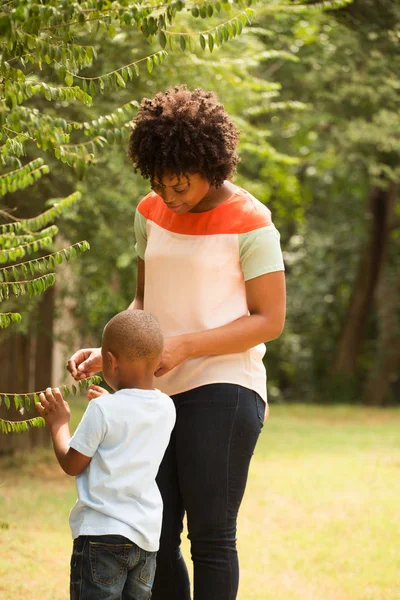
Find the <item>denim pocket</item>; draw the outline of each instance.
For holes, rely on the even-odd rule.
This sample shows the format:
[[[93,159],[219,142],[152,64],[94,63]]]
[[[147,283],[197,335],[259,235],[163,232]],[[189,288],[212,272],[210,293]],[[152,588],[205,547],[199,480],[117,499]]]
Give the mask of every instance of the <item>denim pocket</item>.
[[[255,397],[256,402],[257,414],[260,421],[263,426],[264,422],[266,406],[265,402],[262,400],[258,394],[256,394],[256,399]]]
[[[145,560],[140,572],[139,579],[143,582],[147,584],[152,585],[154,579],[156,567],[156,552],[152,552],[142,551],[145,556]]]
[[[90,541],[89,550],[89,554],[92,577],[93,581],[100,583],[106,586],[111,586],[123,575],[128,566],[129,556],[130,551],[133,547],[133,544],[110,544]]]

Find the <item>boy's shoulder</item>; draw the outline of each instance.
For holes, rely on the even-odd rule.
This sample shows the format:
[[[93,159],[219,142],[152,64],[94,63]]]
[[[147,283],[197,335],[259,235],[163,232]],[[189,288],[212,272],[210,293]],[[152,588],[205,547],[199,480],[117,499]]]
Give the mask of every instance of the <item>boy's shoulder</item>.
[[[117,406],[123,404],[129,406],[132,406],[133,410],[135,406],[144,405],[151,403],[161,404],[161,406],[165,403],[174,405],[172,400],[169,396],[157,389],[150,390],[146,390],[135,388],[125,388],[109,394],[104,394],[92,400],[91,403],[96,404],[101,409],[109,410],[108,409],[114,410]]]

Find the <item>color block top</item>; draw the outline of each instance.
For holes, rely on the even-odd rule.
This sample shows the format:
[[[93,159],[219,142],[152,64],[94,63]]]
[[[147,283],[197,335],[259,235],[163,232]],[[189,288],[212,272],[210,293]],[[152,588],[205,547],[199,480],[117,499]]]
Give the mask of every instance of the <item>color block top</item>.
[[[176,214],[167,208],[161,197],[152,192],[138,204],[135,221],[136,247],[138,256],[145,261],[144,309],[152,312],[159,318],[165,337],[207,330],[225,325],[249,313],[246,298],[245,282],[266,273],[285,270],[279,242],[279,234],[271,220],[271,212],[244,189],[238,188],[230,197],[216,208],[200,213]],[[256,391],[266,401],[266,374],[262,359],[265,353],[265,345],[261,344],[244,352],[189,359],[157,380],[157,387],[169,396],[211,383],[235,383]]]

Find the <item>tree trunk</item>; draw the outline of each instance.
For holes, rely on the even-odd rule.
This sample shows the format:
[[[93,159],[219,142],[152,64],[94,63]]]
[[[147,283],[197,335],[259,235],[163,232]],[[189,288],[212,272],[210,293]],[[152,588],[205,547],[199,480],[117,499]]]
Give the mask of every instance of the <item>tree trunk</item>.
[[[370,228],[367,243],[362,253],[350,303],[340,338],[337,347],[333,368],[333,374],[340,377],[352,377],[355,373],[358,356],[370,308],[384,260],[389,238],[389,227],[394,201],[394,192],[390,190],[374,187],[371,191],[369,198],[369,211]]]
[[[0,390],[12,394],[30,390],[30,371],[29,367],[30,359],[30,338],[29,334],[16,334],[6,338],[0,345]],[[30,447],[29,434],[12,433],[6,434],[0,433],[0,454],[13,452],[16,448],[25,449]],[[12,403],[9,410],[3,404],[0,408],[0,417],[7,420],[20,420],[27,417],[21,415]]]
[[[42,390],[51,385],[52,377],[54,298],[54,288],[49,288],[38,303],[36,315],[30,317],[31,326],[26,334],[11,334],[7,331],[7,337],[0,345],[0,390],[14,394]],[[49,441],[48,429],[44,428],[31,428],[28,432],[18,433],[0,434],[0,454],[23,450],[38,446],[48,445]],[[9,420],[23,420],[39,416],[33,404],[30,409],[22,414],[12,406],[9,410],[4,406],[0,406],[0,417]]]
[[[399,245],[395,235],[389,235],[389,240],[390,246],[388,250],[386,263],[382,271],[377,287],[375,299],[377,311],[378,325],[378,337],[376,349],[376,356],[367,381],[364,392],[364,402],[369,405],[383,406],[390,395],[391,388],[397,380],[400,367],[400,271],[398,262]],[[395,234],[395,224],[393,219],[388,228]]]

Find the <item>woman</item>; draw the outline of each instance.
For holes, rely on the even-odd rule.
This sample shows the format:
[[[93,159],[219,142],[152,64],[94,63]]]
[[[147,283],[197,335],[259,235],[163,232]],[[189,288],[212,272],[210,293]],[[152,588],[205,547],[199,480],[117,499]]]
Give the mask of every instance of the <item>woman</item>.
[[[237,596],[239,572],[236,548],[236,526],[238,511],[245,488],[250,460],[266,414],[266,376],[262,360],[265,350],[264,342],[278,337],[283,329],[285,314],[284,269],[277,231],[271,221],[269,210],[247,192],[229,181],[239,160],[235,150],[239,133],[213,93],[178,86],[141,103],[130,139],[129,154],[136,169],[151,182],[152,190],[138,205],[135,221],[138,261],[136,297],[130,307],[149,310],[159,318],[166,338],[165,348],[156,375],[158,388],[173,397],[177,411],[177,422],[158,475],[158,483],[164,502],[163,524],[152,600],[190,600],[189,577],[179,548],[183,517],[186,512],[194,571],[194,600],[234,600]],[[101,358],[97,348],[78,351],[70,360],[67,367],[75,378],[88,377],[101,369]]]

